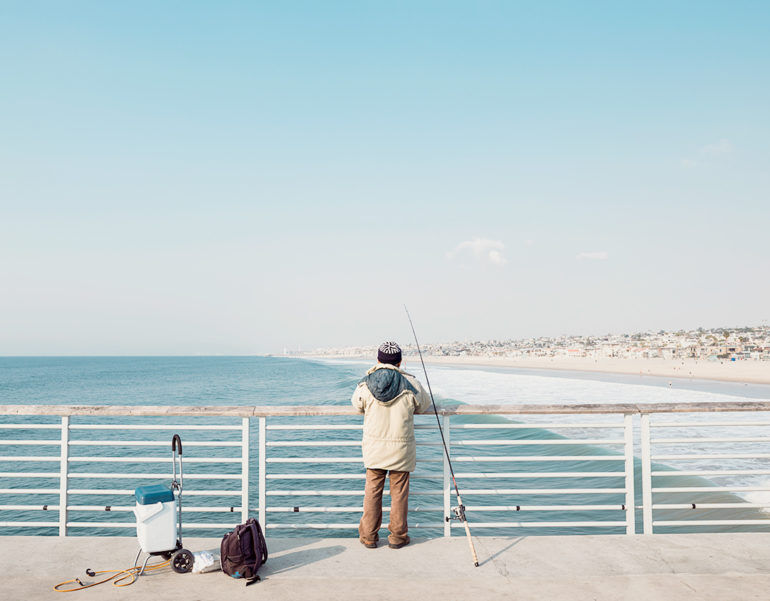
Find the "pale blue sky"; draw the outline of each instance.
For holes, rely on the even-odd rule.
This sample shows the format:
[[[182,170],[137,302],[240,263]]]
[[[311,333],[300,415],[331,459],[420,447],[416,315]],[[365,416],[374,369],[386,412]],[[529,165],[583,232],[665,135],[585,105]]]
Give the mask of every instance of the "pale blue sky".
[[[770,174],[770,4],[765,2],[555,3],[400,3],[2,2],[0,17],[0,354],[171,354],[280,352],[283,347],[374,344],[384,338],[409,339],[402,303],[408,303],[423,341],[510,337],[759,323],[770,318]]]

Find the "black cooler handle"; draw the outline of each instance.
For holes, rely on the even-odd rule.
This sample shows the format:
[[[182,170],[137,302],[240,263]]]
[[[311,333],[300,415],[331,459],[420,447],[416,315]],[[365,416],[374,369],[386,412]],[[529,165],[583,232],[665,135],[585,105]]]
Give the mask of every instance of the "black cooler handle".
[[[172,440],[172,452],[176,452],[177,450],[177,444],[178,446],[178,454],[182,456],[182,445],[180,436],[178,434],[174,434]]]

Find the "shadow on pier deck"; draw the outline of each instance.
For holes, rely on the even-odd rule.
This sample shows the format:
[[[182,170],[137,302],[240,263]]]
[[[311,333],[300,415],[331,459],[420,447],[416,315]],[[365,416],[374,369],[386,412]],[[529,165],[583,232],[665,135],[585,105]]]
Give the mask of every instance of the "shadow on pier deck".
[[[616,600],[643,601],[687,599],[728,601],[770,599],[770,533],[743,533],[739,534],[694,534],[639,536],[595,536],[475,538],[481,567],[473,568],[466,540],[460,537],[419,540],[400,550],[390,550],[386,544],[375,550],[364,549],[356,539],[302,538],[268,540],[270,558],[260,573],[265,580],[245,589],[243,581],[230,579],[220,572],[178,575],[166,569],[142,577],[128,588],[113,587],[110,583],[66,595],[52,591],[53,584],[76,577],[90,581],[84,571],[130,567],[136,552],[136,539],[89,537],[46,538],[38,537],[2,537],[0,560],[4,570],[1,598],[15,601],[71,598],[92,600],[129,599],[140,601],[232,601],[257,598],[275,600],[306,599],[333,599],[340,601],[369,599],[402,600],[506,599],[548,601]],[[218,548],[219,539],[185,539],[190,550]]]

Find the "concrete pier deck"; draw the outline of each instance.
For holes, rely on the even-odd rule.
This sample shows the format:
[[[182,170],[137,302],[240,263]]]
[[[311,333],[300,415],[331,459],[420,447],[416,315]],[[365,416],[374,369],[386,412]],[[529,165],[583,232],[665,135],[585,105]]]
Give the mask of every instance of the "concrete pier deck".
[[[354,600],[488,600],[587,601],[602,600],[645,601],[691,599],[702,601],[770,600],[770,533],[632,536],[593,536],[474,538],[481,566],[474,569],[465,537],[418,540],[400,550],[389,549],[386,544],[375,550],[365,549],[356,539],[302,538],[268,540],[270,558],[260,573],[265,580],[249,587],[219,572],[177,575],[167,568],[142,577],[130,587],[116,588],[111,583],[69,594],[65,598],[100,600],[175,601],[236,601],[240,599],[301,600],[315,599]],[[130,567],[137,551],[135,538],[69,537],[3,537],[0,552],[4,575],[0,590],[0,598],[9,601],[63,599],[62,594],[52,591],[53,584],[76,577],[84,581],[94,581],[84,574],[87,567],[96,570]],[[219,539],[185,539],[185,546],[193,551],[218,548]]]

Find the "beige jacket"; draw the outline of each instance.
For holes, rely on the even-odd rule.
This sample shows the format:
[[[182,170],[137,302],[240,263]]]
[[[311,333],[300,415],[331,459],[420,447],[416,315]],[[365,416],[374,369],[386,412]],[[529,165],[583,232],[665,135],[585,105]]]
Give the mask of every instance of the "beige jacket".
[[[366,376],[358,385],[353,394],[351,401],[353,406],[364,415],[364,424],[362,446],[364,464],[366,468],[414,472],[416,461],[416,446],[414,433],[413,414],[426,412],[432,407],[431,398],[414,376],[391,365],[378,363],[367,372]]]

